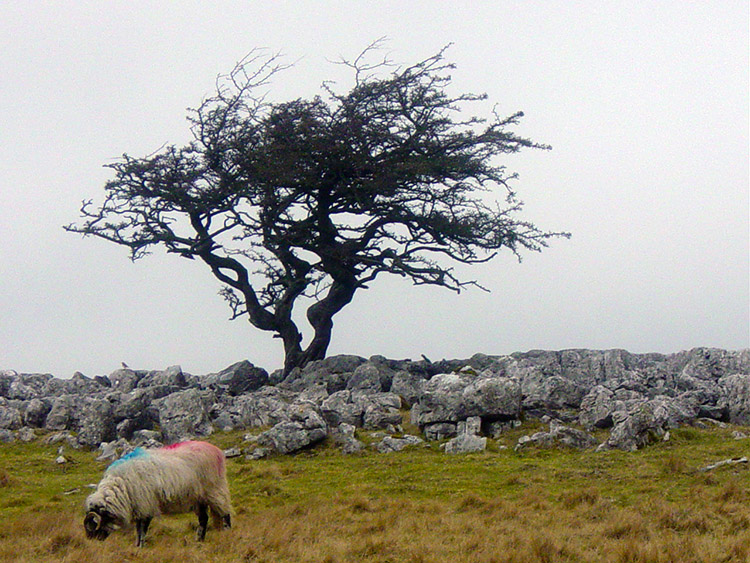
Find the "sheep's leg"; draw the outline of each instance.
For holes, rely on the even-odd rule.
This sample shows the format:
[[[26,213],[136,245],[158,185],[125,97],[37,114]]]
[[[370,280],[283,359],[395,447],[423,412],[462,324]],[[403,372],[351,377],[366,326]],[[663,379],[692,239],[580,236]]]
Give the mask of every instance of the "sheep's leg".
[[[145,518],[136,520],[136,547],[143,547],[145,541],[145,537],[152,518]]]
[[[197,532],[197,540],[202,542],[205,538],[208,522],[208,508],[206,504],[199,504],[197,512],[198,516],[198,522],[199,524]]]
[[[223,529],[230,529],[231,527],[231,514],[227,514],[222,517]]]

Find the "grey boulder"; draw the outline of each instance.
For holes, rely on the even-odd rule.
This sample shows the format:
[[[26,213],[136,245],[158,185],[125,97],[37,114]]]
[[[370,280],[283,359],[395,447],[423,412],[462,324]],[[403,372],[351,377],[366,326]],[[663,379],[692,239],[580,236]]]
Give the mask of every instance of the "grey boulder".
[[[299,451],[315,444],[326,438],[327,434],[326,423],[312,405],[303,403],[294,405],[290,410],[290,420],[276,424],[273,428],[262,433],[258,436],[257,443],[261,446],[271,449],[281,454],[287,454]]]
[[[215,401],[215,397],[211,391],[202,391],[192,388],[182,391],[176,392],[155,401],[155,405],[158,410],[159,418],[164,443],[173,443],[190,437],[210,435],[214,429],[210,423],[209,408]]]
[[[259,389],[268,383],[269,379],[267,371],[261,368],[255,366],[247,360],[243,360],[234,364],[215,374],[207,375],[200,379],[201,385],[213,390],[218,394],[226,393],[231,396],[235,396],[254,391]]]

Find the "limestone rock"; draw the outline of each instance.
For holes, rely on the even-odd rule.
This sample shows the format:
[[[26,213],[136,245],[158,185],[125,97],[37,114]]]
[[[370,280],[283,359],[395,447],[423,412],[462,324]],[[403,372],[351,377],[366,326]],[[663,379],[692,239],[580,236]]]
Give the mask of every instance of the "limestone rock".
[[[465,434],[460,434],[446,443],[444,449],[445,453],[450,454],[455,454],[479,452],[484,451],[486,447],[487,438],[478,436],[477,435],[464,433]]]
[[[82,407],[80,414],[80,419],[77,440],[82,445],[92,447],[98,447],[101,443],[110,441],[116,439],[116,427],[112,411],[112,405],[107,400],[101,399],[93,399]]]
[[[412,421],[423,428],[433,424],[449,422],[456,423],[471,416],[477,416],[492,420],[516,418],[520,415],[521,399],[521,389],[517,379],[505,377],[501,377],[489,372],[484,372],[479,375],[464,373],[441,374],[435,376],[425,384],[412,411]]]
[[[0,429],[13,430],[19,429],[23,424],[21,413],[18,409],[10,405],[6,399],[0,398]]]
[[[392,393],[366,392],[362,390],[342,390],[331,395],[321,403],[321,412],[328,425],[335,428],[344,423],[359,427],[374,429],[400,424],[401,420],[401,414],[399,410],[401,406],[401,401],[399,396]]]
[[[202,385],[213,390],[218,394],[226,393],[232,396],[236,396],[245,393],[255,391],[268,383],[269,379],[267,371],[261,368],[255,366],[247,360],[235,363],[218,373],[205,376],[200,380]]]
[[[582,431],[566,426],[555,421],[550,421],[549,432],[539,432],[529,436],[524,436],[520,438],[515,448],[517,451],[527,445],[533,445],[543,448],[550,448],[565,447],[583,450],[597,446],[598,442],[594,437]]]
[[[397,438],[389,436],[384,437],[376,446],[376,450],[380,453],[388,453],[401,451],[410,446],[414,446],[423,443],[423,440],[416,436],[411,435],[407,435],[401,438]]]
[[[723,377],[719,379],[719,384],[721,391],[721,397],[719,401],[719,407],[726,411],[730,422],[734,424],[746,425],[750,425],[750,374],[731,374]]]
[[[11,377],[5,397],[9,399],[28,400],[44,396],[44,389],[46,385],[53,377],[51,374],[21,374]]]
[[[23,416],[25,426],[36,428],[42,428],[45,424],[47,416],[51,409],[51,402],[47,399],[34,398],[26,403],[26,407]]]
[[[185,375],[179,365],[169,367],[165,370],[158,370],[147,372],[147,374],[140,378],[137,384],[137,388],[152,387],[161,387],[169,389],[171,392],[179,390],[187,385],[187,380]]]
[[[388,369],[379,366],[369,361],[358,366],[347,383],[346,389],[353,390],[367,390],[375,392],[382,392],[390,388],[390,381],[392,381],[392,373],[390,373],[390,380],[387,373],[383,373]]]
[[[297,368],[293,369],[285,379],[279,384],[282,388],[294,391],[301,391],[312,386],[322,383],[326,385],[329,395],[345,389],[349,380],[357,368],[367,361],[363,357],[348,355],[331,356],[323,360],[313,361],[301,369]]]
[[[55,399],[47,416],[45,422],[45,428],[49,430],[61,431],[74,428],[75,426],[76,415],[80,406],[81,400],[77,397],[73,395],[63,395]]]
[[[619,408],[613,391],[602,385],[597,385],[591,389],[581,402],[578,420],[583,427],[589,430],[596,428],[610,428],[613,424],[613,412]],[[622,407],[622,403],[620,403],[620,410]]]
[[[259,436],[258,443],[262,446],[268,447],[281,454],[289,454],[303,449],[323,440],[327,435],[325,427],[305,428],[303,423],[296,421],[290,421],[279,423],[269,430],[263,433]]]
[[[304,449],[325,439],[328,433],[326,423],[317,410],[314,404],[306,402],[299,402],[291,405],[289,412],[290,420],[276,424],[273,428],[260,434],[257,440],[258,444],[282,454],[292,453]]]
[[[124,368],[113,371],[108,377],[113,388],[124,393],[130,392],[135,389],[140,379],[144,376],[146,372],[140,372],[140,374],[128,368]]]
[[[211,425],[208,412],[210,406],[216,399],[211,391],[200,391],[194,388],[173,393],[156,401],[163,438],[166,443],[172,443],[196,436],[205,436],[212,433],[213,429]]]
[[[394,374],[392,381],[390,392],[398,395],[410,406],[416,403],[422,390],[427,380],[421,373],[414,373],[404,370],[400,370]]]
[[[251,428],[265,426],[272,426],[280,422],[289,420],[288,405],[295,399],[295,394],[275,387],[266,386],[255,392],[241,395],[236,397],[224,398],[218,413],[226,415],[226,421],[221,425],[225,427],[227,423],[236,428]]]

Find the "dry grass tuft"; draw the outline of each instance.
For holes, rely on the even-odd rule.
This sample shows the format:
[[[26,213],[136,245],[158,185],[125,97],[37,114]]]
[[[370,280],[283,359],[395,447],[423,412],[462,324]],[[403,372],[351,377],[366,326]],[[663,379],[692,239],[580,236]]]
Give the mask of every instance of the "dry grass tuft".
[[[662,473],[666,475],[677,475],[685,473],[689,470],[688,464],[684,458],[675,454],[671,454],[665,459],[661,469]]]
[[[667,507],[658,519],[658,524],[661,528],[681,532],[687,532],[703,534],[712,529],[712,525],[708,516],[704,513],[698,510],[691,508],[687,508]]]
[[[598,490],[590,488],[578,491],[565,491],[560,496],[560,502],[564,508],[570,510],[582,505],[593,506],[601,500],[601,496]]]
[[[744,503],[746,504],[750,502],[750,487],[747,483],[747,478],[744,485],[740,483],[737,479],[732,479],[723,486],[717,495],[716,499],[721,502],[733,502]]]
[[[73,549],[80,549],[84,544],[83,540],[80,535],[67,532],[61,532],[55,534],[42,544],[42,551],[52,555],[63,555]]]
[[[487,508],[488,500],[482,498],[477,495],[472,493],[464,496],[459,502],[456,508],[456,512],[460,513],[470,511],[474,511]]]
[[[0,487],[9,487],[14,484],[14,480],[8,472],[4,469],[0,468]]]
[[[615,539],[625,539],[633,541],[641,541],[650,539],[650,533],[648,523],[640,513],[633,510],[622,510],[613,512],[610,517],[610,521],[605,524],[603,530],[603,534],[606,538]]]

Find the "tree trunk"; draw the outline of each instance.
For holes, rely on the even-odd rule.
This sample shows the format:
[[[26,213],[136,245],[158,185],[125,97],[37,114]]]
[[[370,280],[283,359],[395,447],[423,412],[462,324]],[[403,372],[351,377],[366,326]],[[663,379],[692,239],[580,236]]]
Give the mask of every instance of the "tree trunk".
[[[357,288],[357,284],[353,281],[349,283],[334,282],[331,287],[326,297],[310,306],[307,312],[307,317],[314,331],[314,336],[304,352],[300,346],[300,339],[286,338],[282,335],[284,340],[285,356],[284,374],[288,375],[294,367],[303,367],[312,361],[321,360],[325,358],[331,340],[333,324],[333,316],[351,301]]]

